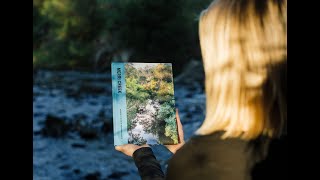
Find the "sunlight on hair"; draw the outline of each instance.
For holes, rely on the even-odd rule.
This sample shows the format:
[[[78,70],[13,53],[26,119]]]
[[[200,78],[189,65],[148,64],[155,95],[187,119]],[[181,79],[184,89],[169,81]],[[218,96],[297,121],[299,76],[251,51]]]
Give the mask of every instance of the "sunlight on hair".
[[[287,92],[279,92],[283,83],[279,82],[283,79],[277,76],[284,76],[284,71],[277,74],[272,74],[274,68],[287,61],[286,14],[286,1],[250,1],[232,0],[228,1],[218,0],[212,3],[208,8],[201,13],[199,25],[199,31],[200,41],[205,73],[206,77],[205,81],[207,101],[206,104],[206,117],[202,125],[197,132],[199,134],[209,134],[215,131],[224,130],[225,132],[223,138],[232,137],[241,137],[244,139],[252,139],[262,134],[273,136],[281,129],[286,119],[286,108],[278,107],[281,116],[268,115],[274,111],[275,106],[286,106],[286,102],[282,102],[281,94]],[[273,89],[264,88],[268,82]],[[277,121],[281,123],[270,123]]]

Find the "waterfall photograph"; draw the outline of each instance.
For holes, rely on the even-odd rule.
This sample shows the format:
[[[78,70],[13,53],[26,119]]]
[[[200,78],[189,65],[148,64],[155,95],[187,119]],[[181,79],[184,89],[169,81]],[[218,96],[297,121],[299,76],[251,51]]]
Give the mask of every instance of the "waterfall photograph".
[[[177,144],[178,140],[176,122],[175,113],[174,90],[173,86],[172,67],[171,63],[128,63],[125,65],[126,75],[126,90],[127,112],[128,131],[129,137],[129,143],[138,144]]]

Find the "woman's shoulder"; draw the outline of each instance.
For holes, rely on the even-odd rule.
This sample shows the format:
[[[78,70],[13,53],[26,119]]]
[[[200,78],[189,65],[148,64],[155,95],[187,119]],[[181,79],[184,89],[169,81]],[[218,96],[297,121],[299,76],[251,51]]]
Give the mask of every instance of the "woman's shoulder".
[[[222,137],[225,132],[226,131],[218,131],[210,134],[204,135],[202,135],[194,134],[190,139],[189,143],[191,144],[204,145],[209,147],[212,146],[212,147],[217,146],[223,147],[236,146],[246,146],[252,142],[250,141],[244,140],[240,138],[229,138],[223,139]]]
[[[223,131],[219,131],[208,135],[193,135],[186,143],[183,147],[178,150],[174,156],[174,159],[179,159],[180,162],[187,161],[191,161],[202,162],[198,159],[205,158],[207,162],[212,161],[216,162],[220,162],[224,164],[228,162],[238,162],[239,165],[245,163],[253,164],[260,161],[265,158],[267,154],[270,141],[270,138],[261,137],[250,141],[239,138],[230,138],[222,139]],[[233,157],[236,160],[232,160]]]
[[[287,168],[288,152],[287,154],[288,146],[287,147],[288,143],[287,137],[286,135],[277,139],[273,139],[270,143],[267,155],[265,159],[261,161],[253,168],[252,173],[252,178],[255,179],[287,179],[287,172],[288,174]]]
[[[229,177],[231,179],[247,175],[247,172],[251,172],[247,168],[254,164],[255,161],[252,148],[251,148],[250,142],[243,140],[239,138],[221,139],[222,132],[218,132],[208,135],[195,135],[190,138],[183,147],[179,149],[169,162],[168,175],[174,179],[176,171],[182,168],[185,172],[187,177],[195,177],[199,178],[200,176],[206,179],[206,174],[211,174],[209,175],[215,174],[215,178],[225,177]],[[244,177],[239,179],[245,179]]]
[[[193,135],[186,143],[183,147],[178,150],[174,156],[177,159],[192,159],[199,160],[199,157],[205,157],[208,161],[212,160],[213,161],[222,161],[228,157],[239,157],[243,156],[243,158],[247,158],[251,155],[254,150],[253,147],[254,147],[250,141],[243,140],[239,138],[234,138],[222,139],[223,131],[219,131],[208,135]]]

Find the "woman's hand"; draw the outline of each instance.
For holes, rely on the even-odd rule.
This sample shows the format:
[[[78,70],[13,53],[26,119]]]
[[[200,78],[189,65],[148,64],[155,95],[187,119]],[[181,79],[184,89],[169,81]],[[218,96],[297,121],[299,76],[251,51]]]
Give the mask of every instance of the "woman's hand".
[[[133,153],[137,150],[143,147],[148,147],[150,146],[146,144],[141,146],[140,146],[132,144],[124,144],[126,145],[121,145],[115,146],[115,148],[116,150],[121,152],[128,156],[132,157]]]
[[[178,109],[176,109],[176,119],[178,128],[178,132],[180,143],[175,145],[165,145],[166,148],[174,154],[175,154],[178,149],[179,149],[185,144],[184,137],[183,129],[180,119],[178,112]]]

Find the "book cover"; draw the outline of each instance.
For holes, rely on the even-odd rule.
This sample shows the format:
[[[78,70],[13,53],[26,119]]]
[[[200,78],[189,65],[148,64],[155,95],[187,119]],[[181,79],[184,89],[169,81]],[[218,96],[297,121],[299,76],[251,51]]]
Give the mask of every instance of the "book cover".
[[[179,143],[175,111],[175,104],[172,67],[172,63],[111,63],[112,82],[113,106],[114,145],[131,144],[135,144],[139,145],[144,144],[161,144],[166,145]]]

